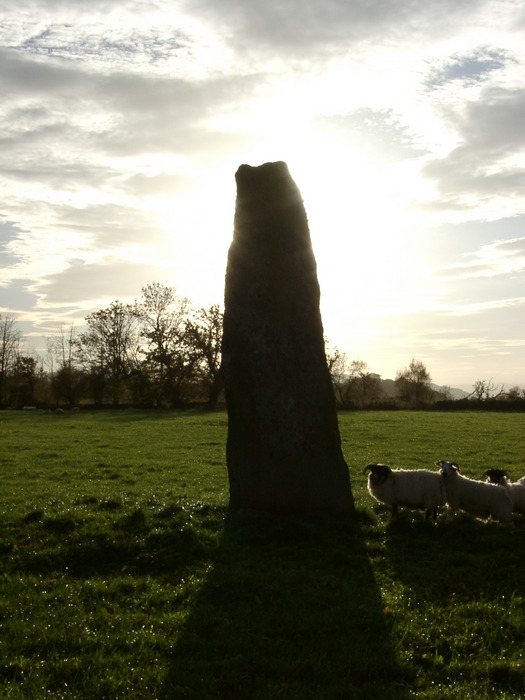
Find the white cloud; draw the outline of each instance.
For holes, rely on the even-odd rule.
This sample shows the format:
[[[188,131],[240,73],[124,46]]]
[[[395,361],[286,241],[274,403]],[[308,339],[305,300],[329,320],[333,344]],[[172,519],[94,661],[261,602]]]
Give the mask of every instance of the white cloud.
[[[481,91],[478,98],[444,110],[444,117],[449,125],[457,134],[459,143],[446,157],[428,161],[423,170],[424,175],[436,181],[439,198],[432,205],[442,209],[456,208],[477,211],[479,217],[494,218],[524,213],[525,209],[525,133],[521,125],[525,122],[525,87],[510,89],[495,87],[487,87]]]
[[[438,35],[444,31],[455,32],[466,21],[475,22],[478,13],[486,4],[481,0],[458,3],[447,0],[440,2],[415,3],[405,0],[359,0],[350,3],[345,0],[330,0],[320,3],[315,0],[290,0],[285,3],[268,2],[262,3],[252,0],[226,0],[220,3],[199,4],[199,13],[209,21],[217,25],[239,53],[250,56],[258,52],[265,52],[305,59],[312,55],[326,57],[342,48],[371,42],[388,44],[394,41],[420,41],[429,34]],[[189,0],[184,5],[190,12],[196,7],[196,3]]]
[[[483,246],[478,250],[468,256],[470,260],[455,264],[439,271],[437,276],[452,279],[460,279],[482,277],[493,277],[499,275],[520,275],[525,279],[525,236],[508,240],[497,241]]]
[[[71,261],[68,268],[58,273],[45,276],[39,289],[40,305],[58,307],[62,305],[70,306],[74,304],[80,304],[92,306],[98,303],[103,306],[107,305],[116,298],[123,301],[140,297],[140,289],[154,279],[155,271],[154,265],[146,265],[132,261],[127,262],[119,258],[107,257],[93,263],[86,263],[80,260]],[[118,288],[119,293],[115,298],[115,292]]]
[[[525,307],[525,297],[518,297],[516,298],[510,298],[494,300],[490,301],[474,302],[468,304],[452,306],[443,310],[444,313],[451,316],[470,316],[474,314],[480,314],[489,311],[500,311],[504,309],[513,309],[517,308],[522,309]]]

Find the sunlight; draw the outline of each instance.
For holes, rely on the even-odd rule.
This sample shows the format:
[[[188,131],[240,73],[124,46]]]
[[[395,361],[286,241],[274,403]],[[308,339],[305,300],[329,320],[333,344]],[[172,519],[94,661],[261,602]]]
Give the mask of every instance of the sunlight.
[[[406,307],[420,281],[408,239],[415,226],[414,201],[423,196],[424,187],[413,159],[393,160],[364,140],[362,133],[345,126],[345,118],[332,120],[323,117],[323,97],[314,88],[320,83],[315,75],[301,80],[292,75],[264,84],[241,110],[215,114],[208,121],[209,130],[237,135],[236,148],[204,170],[193,167],[191,174],[194,188],[155,197],[155,219],[166,234],[165,260],[169,260],[183,293],[191,298],[222,300],[227,251],[232,238],[235,201],[235,171],[242,162],[255,166],[270,161],[286,161],[304,200],[322,293],[322,309],[327,327],[339,328],[343,334],[349,326],[372,336],[376,331],[377,319]]]
[[[339,327],[344,334],[347,327],[359,327],[364,332],[373,333],[376,319],[405,306],[417,277],[411,272],[415,264],[408,246],[408,230],[414,224],[409,209],[410,201],[417,190],[412,168],[382,162],[380,155],[367,153],[351,133],[347,135],[344,152],[333,133],[310,119],[297,120],[296,107],[287,113],[274,105],[245,128],[253,132],[260,130],[260,139],[247,151],[239,155],[237,164],[230,162],[231,172],[222,163],[194,178],[200,182],[197,189],[156,197],[154,207],[156,220],[166,233],[166,255],[184,294],[211,303],[222,300],[227,251],[232,237],[235,200],[234,170],[242,163],[257,165],[274,160],[285,160],[304,200],[321,285],[323,313],[327,327]],[[260,121],[265,121],[264,134]]]
[[[324,150],[321,143],[315,158],[308,162],[297,160],[297,169],[291,159],[289,164],[304,198],[324,298],[341,314],[340,298],[355,300],[351,312],[353,318],[368,318],[386,312],[390,306],[401,306],[413,261],[406,235],[411,220],[405,208],[406,195],[400,192],[400,183],[395,180],[396,173],[380,162],[363,153],[357,145],[351,143],[343,156],[334,150]]]
[[[202,174],[198,186],[189,192],[185,190],[157,197],[152,201],[151,210],[157,225],[163,232],[163,239],[159,244],[157,267],[162,283],[176,287],[178,294],[189,298],[196,308],[223,303],[225,273],[228,249],[232,239],[235,198],[234,172],[225,173],[211,169]]]

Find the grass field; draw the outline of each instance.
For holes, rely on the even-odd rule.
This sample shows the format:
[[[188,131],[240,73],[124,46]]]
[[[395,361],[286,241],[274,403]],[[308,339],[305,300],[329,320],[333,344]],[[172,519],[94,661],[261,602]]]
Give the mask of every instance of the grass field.
[[[396,467],[431,467],[436,459],[456,459],[465,474],[478,478],[487,466],[505,466],[513,479],[525,475],[525,414],[373,412],[340,414],[342,445],[350,470],[359,522],[307,522],[292,518],[226,518],[228,494],[225,452],[227,421],[225,413],[115,411],[56,414],[2,412],[0,420],[0,697],[14,699],[120,700],[125,699],[360,699],[525,698],[525,520],[518,518],[515,533],[496,523],[482,523],[462,514],[449,526],[440,514],[437,524],[424,523],[422,513],[404,512],[392,523],[388,510],[367,495],[363,466],[374,460]]]

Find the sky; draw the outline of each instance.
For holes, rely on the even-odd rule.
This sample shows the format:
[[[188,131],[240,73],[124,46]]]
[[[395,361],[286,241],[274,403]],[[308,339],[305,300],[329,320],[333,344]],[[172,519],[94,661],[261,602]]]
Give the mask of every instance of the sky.
[[[304,200],[318,269],[324,330],[330,344],[385,378],[392,378],[415,358],[424,362],[435,384],[469,389],[478,380],[493,380],[497,385],[525,387],[525,11],[523,0],[199,0],[118,0],[16,0],[0,11],[0,314],[13,314],[30,350],[43,351],[47,337],[73,322],[80,330],[87,315],[114,302],[140,299],[142,287],[155,281],[173,288],[197,308],[223,302],[226,259],[233,232],[235,173],[239,165],[285,160]]]

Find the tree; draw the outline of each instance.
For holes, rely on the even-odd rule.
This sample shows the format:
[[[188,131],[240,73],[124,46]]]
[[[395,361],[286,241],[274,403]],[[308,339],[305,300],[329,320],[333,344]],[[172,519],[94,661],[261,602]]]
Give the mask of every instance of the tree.
[[[334,348],[327,357],[328,364],[336,397],[338,404],[344,407],[352,406],[361,408],[368,405],[382,395],[381,380],[380,376],[370,371],[366,362],[361,360],[353,360],[349,363],[345,353]]]
[[[142,288],[142,299],[136,306],[141,322],[141,337],[146,343],[141,352],[145,355],[144,364],[151,384],[155,404],[160,405],[166,404],[175,405],[181,404],[185,385],[191,376],[191,362],[185,336],[190,304],[188,299],[178,297],[174,288],[157,283],[152,283]]]
[[[467,398],[472,398],[479,401],[485,401],[496,398],[503,394],[504,388],[503,384],[498,390],[498,386],[494,383],[492,378],[489,380],[476,380],[473,386],[473,391],[469,394]]]
[[[447,385],[444,385],[440,387],[439,386],[438,395],[439,400],[444,401],[449,401],[453,400],[453,396],[451,387]]]
[[[222,388],[221,357],[221,348],[223,324],[223,314],[218,304],[216,304],[199,310],[192,319],[186,322],[185,338],[190,350],[192,363],[196,376],[206,390],[208,408],[216,407]]]
[[[30,356],[24,356],[18,353],[13,364],[10,391],[10,400],[13,406],[20,407],[27,405],[33,405],[35,397],[35,389],[37,378],[37,360]]]
[[[75,360],[79,347],[79,341],[77,337],[74,324],[67,326],[59,325],[58,333],[47,338],[47,345],[48,353],[51,359],[51,387],[56,401],[65,400],[70,407],[78,404],[78,395],[83,385],[84,375],[80,368],[76,365]],[[55,371],[55,360],[57,367]]]
[[[360,378],[361,390],[361,405],[364,406],[370,405],[383,397],[383,392],[381,380],[381,376],[379,374],[371,372],[367,370]]]
[[[133,373],[138,371],[138,359],[140,338],[139,333],[139,317],[135,306],[121,303],[117,300],[107,308],[88,315],[86,319],[88,330],[79,336],[78,357],[88,371],[96,403],[102,401],[106,390],[108,390],[113,404],[117,405],[121,402],[125,387],[125,382]]]
[[[6,406],[9,402],[9,384],[20,348],[21,344],[21,333],[16,324],[16,318],[10,314],[4,315],[0,314],[0,406]]]
[[[39,356],[36,358],[37,366],[34,388],[34,401],[36,405],[45,406],[50,406],[52,397],[51,380],[49,373],[45,370],[43,358]]]
[[[508,400],[513,401],[519,401],[525,399],[525,390],[520,388],[519,386],[513,386],[508,390],[507,395]]]
[[[347,355],[336,347],[326,350],[327,365],[329,370],[332,382],[337,403],[342,406],[346,405],[345,387],[347,384],[348,375],[347,362]]]
[[[350,364],[346,392],[347,400],[357,406],[362,408],[381,396],[381,380],[380,376],[370,371],[366,362],[361,360],[353,360]]]
[[[420,408],[430,403],[434,395],[431,385],[431,377],[426,367],[422,361],[413,358],[407,368],[397,371],[395,382],[400,397],[410,408]]]

